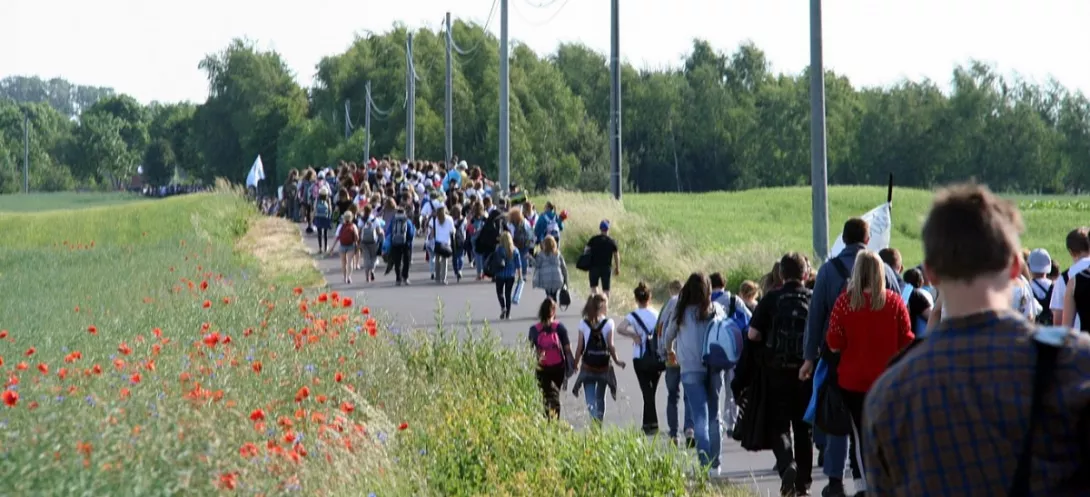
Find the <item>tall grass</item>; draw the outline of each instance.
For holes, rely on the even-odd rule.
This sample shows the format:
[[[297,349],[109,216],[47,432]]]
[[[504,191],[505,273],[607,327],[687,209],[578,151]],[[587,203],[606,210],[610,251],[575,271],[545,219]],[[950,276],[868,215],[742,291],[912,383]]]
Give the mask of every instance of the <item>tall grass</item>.
[[[19,398],[10,408],[0,404],[0,495],[201,495],[231,490],[244,495],[636,495],[731,494],[739,490],[712,488],[704,479],[684,477],[693,457],[650,441],[635,431],[607,430],[575,431],[561,423],[545,421],[528,351],[504,348],[488,330],[399,333],[381,310],[360,308],[354,297],[304,288],[315,279],[313,269],[282,237],[298,242],[298,236],[257,218],[248,204],[234,193],[215,193],[127,205],[8,215],[0,219],[0,278],[1,379]],[[258,267],[278,254],[297,258],[304,269]],[[264,239],[283,247],[254,253]]]

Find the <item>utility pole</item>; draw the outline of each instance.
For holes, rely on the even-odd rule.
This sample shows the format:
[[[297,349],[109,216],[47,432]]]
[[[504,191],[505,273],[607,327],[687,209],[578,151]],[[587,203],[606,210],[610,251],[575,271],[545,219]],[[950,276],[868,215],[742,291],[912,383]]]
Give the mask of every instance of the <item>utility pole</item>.
[[[371,135],[370,131],[371,111],[372,102],[371,91],[371,81],[367,80],[365,88],[366,98],[365,125],[364,156],[364,161],[368,161],[371,157],[370,152]]]
[[[508,35],[508,6],[509,0],[500,0],[500,58],[499,75],[500,81],[499,100],[499,176],[502,194],[506,195],[510,192],[509,121],[509,58]]]
[[[445,96],[445,162],[448,169],[453,168],[452,160],[453,152],[453,112],[452,93],[453,79],[452,56],[452,49],[453,41],[451,27],[451,15],[448,11],[445,18],[446,36],[446,73]]]
[[[350,113],[350,102],[347,98],[344,105],[345,107],[345,125],[344,123],[345,131],[345,138],[347,141],[350,137],[351,132]]]
[[[610,110],[611,114],[610,123],[611,184],[612,194],[616,200],[620,200],[622,195],[621,160],[622,149],[621,144],[621,79],[620,56],[619,27],[619,0],[611,0],[611,56],[610,63],[611,77]]]
[[[413,61],[412,46],[413,35],[409,32],[407,42],[407,88],[408,94],[406,104],[406,110],[407,114],[406,121],[406,160],[412,163],[415,159],[415,74]]]
[[[810,0],[810,58],[811,136],[812,213],[813,243],[815,254],[819,260],[824,261],[829,257],[827,182],[825,103],[823,65],[821,0]]]
[[[29,194],[29,130],[30,128],[29,115],[25,113],[24,118],[24,192]]]

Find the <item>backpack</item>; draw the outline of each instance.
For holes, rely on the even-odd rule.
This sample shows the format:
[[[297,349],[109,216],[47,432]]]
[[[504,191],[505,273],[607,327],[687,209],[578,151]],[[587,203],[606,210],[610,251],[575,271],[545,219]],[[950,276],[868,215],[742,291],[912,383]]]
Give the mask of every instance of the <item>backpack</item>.
[[[534,236],[529,231],[528,225],[525,222],[515,228],[513,239],[515,246],[521,250],[523,250],[527,248]]]
[[[1049,326],[1053,325],[1053,314],[1050,308],[1054,285],[1050,283],[1046,289],[1038,280],[1033,280],[1032,284],[1046,293],[1043,299],[1036,299],[1036,293],[1034,293],[1034,298],[1042,305],[1042,310],[1036,318],[1035,322],[1038,324]]]
[[[565,358],[562,350],[556,322],[553,322],[546,330],[540,323],[535,326],[537,333],[535,340],[535,345],[537,350],[544,355],[539,362],[540,366],[547,367],[554,367],[564,363]]]
[[[631,315],[637,325],[642,331],[645,338],[643,346],[643,352],[641,356],[633,360],[634,367],[640,371],[657,372],[664,371],[666,366],[665,361],[658,355],[659,343],[659,337],[657,333],[649,329],[642,320],[637,312],[632,312]]]
[[[507,256],[506,251],[501,245],[489,256],[485,262],[485,275],[489,277],[494,277],[504,272],[507,266]]]
[[[703,349],[703,364],[712,372],[732,370],[740,359],[744,341],[743,329],[738,326],[738,322],[730,316],[734,311],[723,314],[717,314],[710,320],[705,337]],[[731,308],[735,307],[732,300]]]
[[[343,224],[338,237],[338,241],[343,245],[347,246],[357,244],[359,237],[355,224]]]
[[[800,368],[804,361],[803,347],[811,295],[807,289],[791,292],[786,292],[780,295],[776,302],[771,332],[767,338],[766,345],[771,353],[770,364],[777,367],[788,368]]]
[[[560,235],[560,228],[557,219],[556,214],[547,218],[547,222],[545,232],[546,236],[552,236],[558,239]]]
[[[455,222],[454,242],[456,247],[461,247],[465,245],[466,239],[465,227],[465,223],[464,219],[460,219],[456,224]]]
[[[408,221],[406,218],[396,217],[391,221],[391,246],[403,246],[407,244],[408,240]]]
[[[472,240],[476,240],[479,233],[484,227],[484,220],[478,217],[471,221],[468,226],[467,230]]]
[[[315,217],[322,218],[330,218],[330,211],[331,207],[328,201],[319,201],[315,208]]]
[[[360,237],[361,244],[372,245],[377,244],[378,238],[377,228],[373,219],[369,220],[363,225]]]
[[[590,329],[589,339],[586,341],[583,356],[583,364],[591,369],[604,370],[608,368],[610,357],[610,353],[604,336],[603,329],[608,321],[603,319],[597,326],[592,325],[589,321],[583,320]]]

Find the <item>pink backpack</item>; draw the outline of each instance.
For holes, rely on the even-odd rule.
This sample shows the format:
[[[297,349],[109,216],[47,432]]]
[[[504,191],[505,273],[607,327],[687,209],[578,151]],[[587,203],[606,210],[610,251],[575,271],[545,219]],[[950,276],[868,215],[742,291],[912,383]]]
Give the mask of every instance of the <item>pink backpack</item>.
[[[535,344],[539,352],[544,352],[543,357],[540,361],[540,365],[544,367],[554,367],[564,362],[564,357],[557,330],[557,323],[552,323],[547,330],[540,323],[536,325],[537,333]]]

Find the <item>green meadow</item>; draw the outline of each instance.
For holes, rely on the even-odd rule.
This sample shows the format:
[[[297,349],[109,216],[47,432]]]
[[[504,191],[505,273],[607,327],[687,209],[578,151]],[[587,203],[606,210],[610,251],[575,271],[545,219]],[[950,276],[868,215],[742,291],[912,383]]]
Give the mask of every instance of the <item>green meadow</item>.
[[[718,488],[684,475],[694,457],[650,442],[640,432],[611,429],[578,432],[563,424],[545,421],[528,351],[506,349],[486,330],[474,330],[460,340],[454,330],[434,330],[409,335],[391,330],[381,309],[365,309],[353,301],[358,296],[326,293],[293,224],[259,216],[236,192],[220,192],[146,201],[114,196],[2,197],[0,206],[22,205],[21,213],[0,212],[0,347],[0,381],[5,382],[0,412],[0,495],[205,495],[226,492],[242,495],[527,495],[741,495],[738,489]]]

